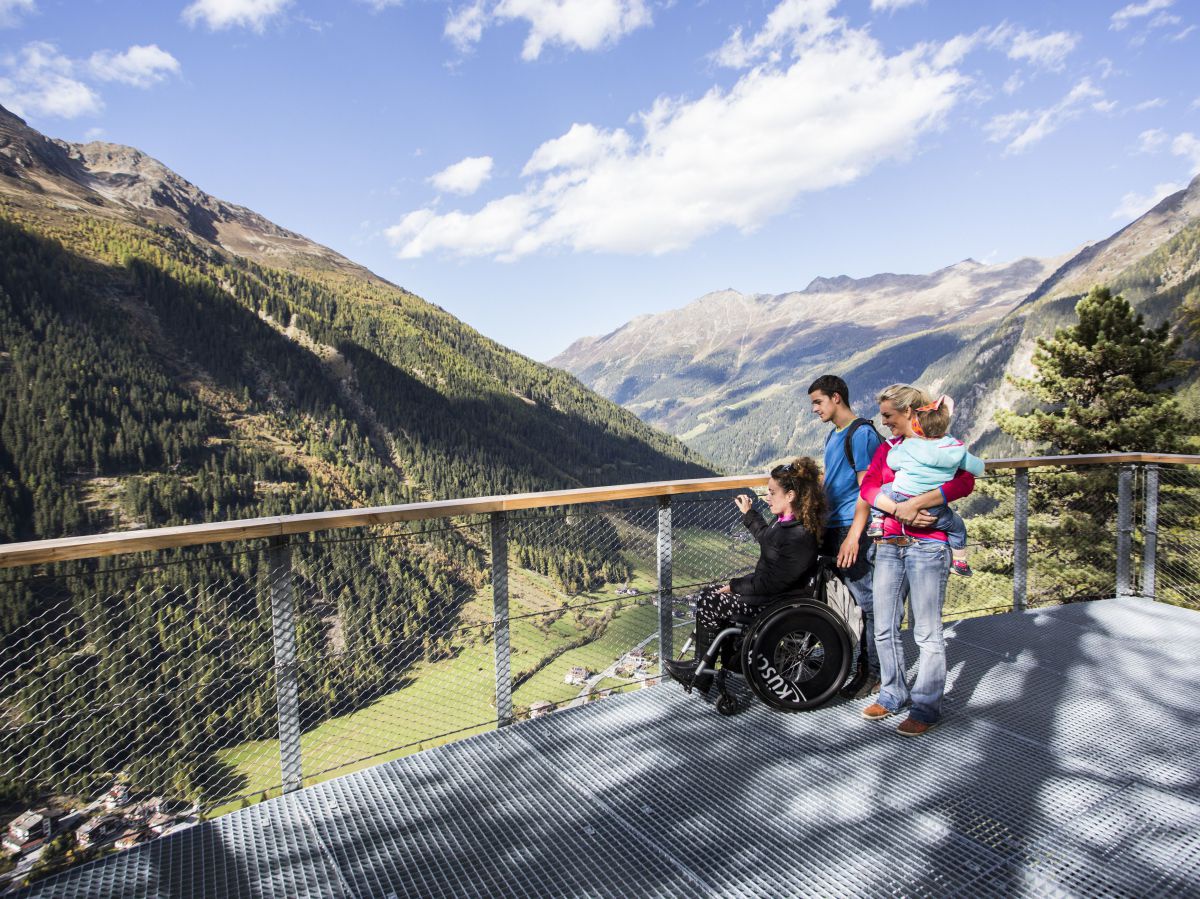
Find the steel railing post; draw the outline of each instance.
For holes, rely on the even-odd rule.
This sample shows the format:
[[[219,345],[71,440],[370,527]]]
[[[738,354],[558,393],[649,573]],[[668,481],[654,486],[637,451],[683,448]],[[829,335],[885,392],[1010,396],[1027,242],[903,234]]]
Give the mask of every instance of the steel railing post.
[[[1145,515],[1143,537],[1142,596],[1152,600],[1156,599],[1156,578],[1159,483],[1159,465],[1150,464],[1145,467]]]
[[[507,520],[504,512],[495,512],[490,514],[493,605],[495,687],[497,726],[503,727],[513,723],[513,709],[511,663],[511,644],[509,614]]]
[[[1027,605],[1028,573],[1028,537],[1029,497],[1030,477],[1028,468],[1020,468],[1015,471],[1013,571],[1013,609],[1017,612],[1024,611]]]
[[[1121,465],[1119,473],[1118,486],[1117,535],[1117,553],[1116,590],[1118,598],[1132,594],[1131,577],[1131,565],[1133,520],[1132,509],[1133,467],[1129,465]]]
[[[269,537],[270,593],[272,617],[282,790],[286,793],[299,789],[302,785],[302,757],[300,739],[301,734],[297,664],[297,639],[291,546],[288,536]]]
[[[672,512],[669,496],[659,497],[657,544],[657,592],[659,615],[659,642],[660,674],[665,674],[665,661],[672,657],[673,651],[672,520]]]

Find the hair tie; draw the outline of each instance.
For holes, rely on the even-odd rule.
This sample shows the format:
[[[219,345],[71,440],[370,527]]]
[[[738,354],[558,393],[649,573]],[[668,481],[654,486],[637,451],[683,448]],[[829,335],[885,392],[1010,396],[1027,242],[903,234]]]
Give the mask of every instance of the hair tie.
[[[917,412],[926,412],[938,410],[945,404],[949,415],[953,417],[954,403],[952,398],[945,394],[941,394],[934,402],[916,409]]]

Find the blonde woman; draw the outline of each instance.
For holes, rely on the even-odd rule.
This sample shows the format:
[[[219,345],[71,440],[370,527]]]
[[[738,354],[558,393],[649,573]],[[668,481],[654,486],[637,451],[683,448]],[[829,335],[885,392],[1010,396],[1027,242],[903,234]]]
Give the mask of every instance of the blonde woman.
[[[896,477],[887,462],[889,452],[907,440],[919,437],[917,410],[934,402],[924,391],[909,385],[893,384],[878,395],[882,423],[894,435],[878,449],[863,480],[849,543],[864,532],[872,506],[884,513],[881,535],[874,539],[874,569],[875,641],[881,667],[881,687],[878,700],[862,711],[867,720],[880,720],[912,707],[897,729],[902,736],[921,736],[940,721],[946,673],[942,613],[952,556],[946,533],[932,525],[920,527],[929,517],[920,518],[921,511],[969,496],[974,486],[974,476],[961,469],[948,483],[913,498],[898,501],[887,496],[882,488]],[[906,667],[900,629],[906,593],[910,598],[915,639],[919,650],[918,674],[910,692],[905,676]]]

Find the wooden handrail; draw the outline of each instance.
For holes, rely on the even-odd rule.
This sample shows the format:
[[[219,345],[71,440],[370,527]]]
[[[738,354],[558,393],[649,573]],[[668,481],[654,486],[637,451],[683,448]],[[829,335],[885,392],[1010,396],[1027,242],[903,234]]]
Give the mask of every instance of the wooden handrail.
[[[766,475],[753,475],[657,482],[427,502],[261,518],[63,538],[0,545],[0,568],[14,567],[155,550],[323,531],[337,529],[479,514],[721,490],[765,486]]]
[[[633,484],[429,502],[250,519],[7,544],[0,545],[0,569],[139,552],[401,522],[550,507],[765,486],[768,476],[760,474]],[[1200,464],[1200,455],[1178,455],[1143,453],[1126,453],[998,459],[986,462],[986,470],[1131,463]]]
[[[1165,454],[1151,453],[1111,453],[1109,454],[1092,454],[1049,456],[990,460],[986,462],[986,470],[1028,468],[1058,466],[1085,466],[1109,464],[1142,463],[1200,465],[1200,455]]]

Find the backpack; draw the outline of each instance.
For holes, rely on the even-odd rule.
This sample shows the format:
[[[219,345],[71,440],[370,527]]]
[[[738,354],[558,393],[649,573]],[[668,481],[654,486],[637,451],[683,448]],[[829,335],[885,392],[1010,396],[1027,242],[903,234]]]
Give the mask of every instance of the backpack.
[[[859,417],[854,420],[848,427],[843,446],[848,465],[852,471],[856,471],[854,463],[852,445],[852,440],[855,433],[860,427],[866,426],[874,430],[876,430],[871,420]],[[825,440],[826,445],[836,431],[836,428],[828,433]],[[879,436],[880,442],[884,442],[884,438],[876,431],[876,435]]]

